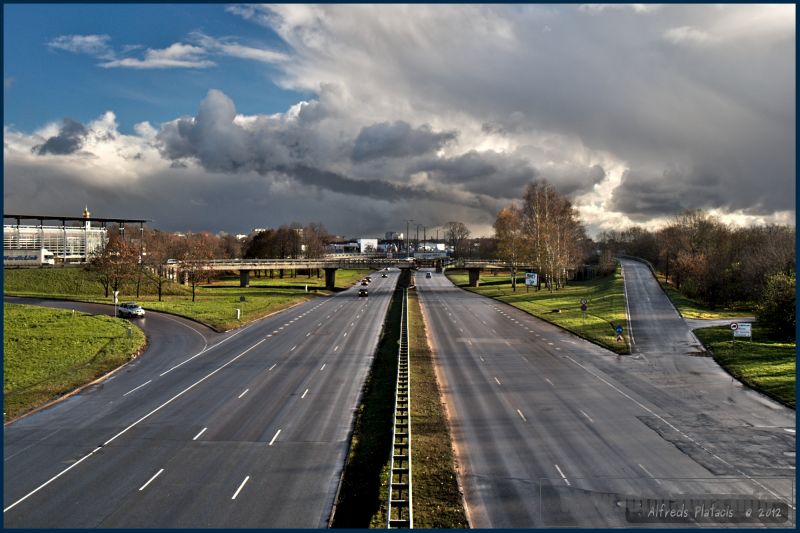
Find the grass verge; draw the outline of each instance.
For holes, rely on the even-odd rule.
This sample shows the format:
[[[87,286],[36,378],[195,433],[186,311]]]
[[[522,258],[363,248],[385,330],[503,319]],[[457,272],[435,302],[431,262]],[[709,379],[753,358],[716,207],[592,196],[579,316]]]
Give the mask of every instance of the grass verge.
[[[468,276],[466,271],[449,270],[445,273],[453,283],[470,291],[502,301],[558,326],[620,354],[630,354],[627,342],[617,342],[614,327],[620,323],[624,329],[624,337],[627,341],[627,325],[624,286],[620,268],[613,275],[582,282],[572,282],[565,287],[551,292],[547,289],[526,291],[524,284],[524,277],[518,278],[517,291],[512,291],[510,274],[500,275],[481,275],[480,287],[468,287]],[[584,318],[580,308],[582,298],[588,300],[588,309]]]
[[[716,327],[696,329],[694,333],[712,354],[715,360],[730,374],[749,386],[792,408],[795,408],[796,394],[796,343],[773,340],[767,329],[754,324],[752,330],[753,335],[752,340],[733,339],[730,327]]]
[[[690,298],[683,294],[670,283],[666,281],[665,277],[659,273],[657,278],[663,289],[673,304],[684,318],[697,319],[716,319],[740,317],[749,317],[754,315],[754,311],[751,306],[744,305],[729,307],[724,307],[713,309],[698,301]]]
[[[434,369],[434,364],[418,299],[414,290],[409,290],[409,328],[411,412],[414,528],[469,528],[457,479],[454,456],[449,429]]]
[[[392,441],[392,420],[394,409],[402,298],[402,291],[397,289],[392,299],[376,354],[371,367],[357,412],[350,447],[332,523],[333,528],[385,528],[386,522],[388,473]]]
[[[4,421],[10,420],[90,382],[126,362],[146,344],[145,334],[134,325],[128,338],[128,321],[105,316],[88,314],[16,304],[4,304]]]
[[[287,276],[283,278],[251,278],[251,287],[240,288],[238,279],[224,278],[219,282],[197,288],[196,301],[191,301],[191,289],[175,283],[166,283],[163,300],[158,303],[154,285],[143,282],[139,298],[135,297],[135,285],[127,284],[120,291],[120,301],[136,300],[146,309],[171,313],[199,321],[218,331],[225,331],[315,297],[315,294],[329,294],[324,288],[324,279],[309,278],[302,276],[292,278]],[[80,268],[52,268],[48,269],[4,269],[4,295],[46,297],[100,303],[111,303],[111,298],[105,297],[103,287],[87,272]],[[368,270],[339,270],[336,277],[336,288],[347,288],[366,274]],[[241,310],[241,320],[236,320],[236,308]],[[304,291],[307,284],[309,292]]]

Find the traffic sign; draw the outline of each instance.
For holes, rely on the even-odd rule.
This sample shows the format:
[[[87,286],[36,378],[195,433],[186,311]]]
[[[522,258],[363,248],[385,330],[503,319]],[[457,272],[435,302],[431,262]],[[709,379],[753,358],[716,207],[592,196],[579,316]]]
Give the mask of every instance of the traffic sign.
[[[733,337],[748,337],[752,338],[752,323],[738,323],[737,328],[733,329]]]
[[[581,310],[585,312],[587,309],[588,308],[586,304],[584,303],[582,303],[581,306]]]
[[[734,323],[736,322],[730,324],[730,329],[734,331],[736,331],[738,328],[738,323]]]
[[[621,325],[617,325],[615,329],[618,335],[623,333],[623,328]]]
[[[580,301],[581,305],[587,305],[588,303],[589,302],[585,299],[581,299]]]

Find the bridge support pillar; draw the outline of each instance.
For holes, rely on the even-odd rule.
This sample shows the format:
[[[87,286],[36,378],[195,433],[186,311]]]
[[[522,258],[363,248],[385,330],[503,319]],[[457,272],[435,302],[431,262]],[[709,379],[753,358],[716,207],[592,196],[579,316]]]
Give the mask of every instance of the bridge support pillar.
[[[334,291],[335,286],[335,273],[338,268],[324,268],[325,274],[325,286],[326,290]]]
[[[442,262],[443,261],[439,260],[435,262],[435,272],[438,273],[442,273],[443,271]]]
[[[479,285],[480,268],[468,268],[469,282],[469,287],[478,287]]]
[[[240,270],[240,287],[249,287],[249,277],[250,271],[246,270]]]

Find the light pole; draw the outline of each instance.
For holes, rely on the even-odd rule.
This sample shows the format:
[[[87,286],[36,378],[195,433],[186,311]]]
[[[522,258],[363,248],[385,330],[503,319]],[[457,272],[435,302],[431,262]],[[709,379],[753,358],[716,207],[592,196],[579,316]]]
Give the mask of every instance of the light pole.
[[[407,229],[405,237],[406,253],[407,257],[410,257],[410,252],[409,245],[408,240],[409,242],[409,223],[414,221],[414,219],[406,219],[407,227]]]
[[[419,248],[419,227],[425,227],[421,224],[416,224],[416,243],[415,252],[417,252]]]
[[[426,226],[423,225],[423,243],[426,243],[427,239],[426,238]]]

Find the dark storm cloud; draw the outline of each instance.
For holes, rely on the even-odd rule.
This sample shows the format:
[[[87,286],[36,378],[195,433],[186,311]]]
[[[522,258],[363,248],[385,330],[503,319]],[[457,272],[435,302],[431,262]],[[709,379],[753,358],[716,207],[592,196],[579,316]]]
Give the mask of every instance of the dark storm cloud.
[[[378,158],[391,157],[396,158],[423,155],[437,151],[447,143],[456,139],[457,135],[455,131],[440,132],[436,134],[429,125],[423,125],[415,129],[408,123],[404,121],[377,123],[362,129],[356,139],[352,154],[352,159],[357,162]]]
[[[635,221],[644,221],[654,217],[670,216],[686,209],[700,208],[728,207],[726,188],[721,179],[709,173],[681,172],[673,169],[659,174],[638,170],[629,170],[624,173],[620,185],[613,191],[611,209],[628,214]]]
[[[75,153],[81,148],[88,133],[87,129],[81,124],[69,118],[64,118],[62,127],[60,129],[58,135],[49,138],[42,144],[33,147],[33,152],[39,155],[51,154],[58,155],[65,155]]]

